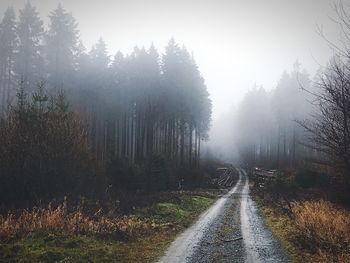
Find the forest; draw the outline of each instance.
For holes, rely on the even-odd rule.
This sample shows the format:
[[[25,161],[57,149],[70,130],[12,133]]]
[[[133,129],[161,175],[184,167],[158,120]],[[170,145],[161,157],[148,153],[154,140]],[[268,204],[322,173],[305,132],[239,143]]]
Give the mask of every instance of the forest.
[[[254,86],[245,96],[238,109],[234,118],[235,138],[239,158],[241,163],[249,167],[260,166],[273,169],[278,168],[282,169],[297,167],[306,163],[314,163],[331,168],[334,172],[347,181],[349,166],[349,131],[348,127],[349,117],[349,64],[349,50],[347,49],[334,55],[326,66],[321,67],[313,80],[306,70],[302,70],[300,65],[297,61],[292,72],[284,72],[275,88],[269,91],[261,87]]]
[[[313,108],[311,102],[313,98],[309,92],[313,91],[312,82],[307,72],[300,69],[300,65],[296,62],[294,69],[291,73],[284,72],[275,89],[271,91],[267,91],[262,87],[253,87],[245,96],[239,107],[238,114],[234,123],[237,133],[238,150],[241,161],[249,166],[266,166],[271,168],[280,167],[293,166],[299,162],[308,158],[316,158],[316,152],[311,148],[307,146],[307,135],[304,129],[299,125],[298,121],[308,118],[312,115]]]
[[[232,136],[239,158],[239,163],[251,169],[251,176],[255,182],[252,190],[260,206],[267,223],[282,242],[292,262],[349,262],[347,241],[350,234],[348,230],[349,225],[350,153],[350,132],[349,128],[350,114],[350,22],[348,5],[340,1],[333,5],[336,14],[334,20],[340,28],[340,45],[333,39],[327,39],[322,31],[317,32],[333,51],[333,55],[325,65],[320,65],[315,75],[311,75],[296,61],[291,72],[285,71],[272,89],[268,89],[256,85],[245,94],[234,115],[232,124],[234,132]],[[270,174],[273,178],[267,179]]]
[[[0,145],[0,166],[1,182],[0,199],[9,203],[41,200],[71,194],[76,195],[104,191],[106,187],[151,191],[176,187],[180,179],[188,183],[195,182],[191,172],[199,168],[201,141],[207,139],[211,116],[211,103],[205,82],[191,53],[171,39],[165,49],[165,53],[160,55],[155,47],[135,47],[131,55],[118,52],[113,57],[107,53],[106,44],[102,38],[87,52],[80,38],[77,20],[60,5],[49,14],[49,24],[46,29],[34,6],[28,1],[16,17],[14,9],[8,7],[2,19],[0,29],[1,106]]]
[[[224,1],[156,1],[120,0],[80,1],[58,0],[46,1],[2,0],[0,4],[0,262],[113,262],[146,263],[312,262],[329,263],[350,262],[350,4],[340,0],[322,1]]]

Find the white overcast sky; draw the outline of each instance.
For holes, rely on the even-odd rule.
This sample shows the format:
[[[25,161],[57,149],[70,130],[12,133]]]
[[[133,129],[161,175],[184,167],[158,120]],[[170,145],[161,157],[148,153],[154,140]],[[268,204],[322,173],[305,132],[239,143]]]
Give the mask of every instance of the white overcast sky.
[[[332,40],[338,38],[339,30],[336,24],[329,19],[335,15],[332,6],[333,0],[171,0],[60,0],[32,0],[31,3],[36,6],[42,17],[46,22],[49,11],[55,8],[60,1],[65,9],[73,14],[79,24],[80,35],[86,47],[90,48],[92,44],[96,42],[101,35],[106,42],[110,53],[114,54],[118,50],[129,53],[135,45],[148,46],[153,42],[161,52],[171,37],[193,51],[199,67],[206,81],[214,106],[214,119],[229,111],[255,83],[269,89],[273,88],[284,70],[291,70],[295,61],[299,60],[303,67],[313,74],[320,64],[325,64],[332,54],[326,43],[317,33],[317,25],[323,26],[325,34]],[[16,9],[21,8],[27,0],[0,0],[1,15],[8,6],[12,6]]]

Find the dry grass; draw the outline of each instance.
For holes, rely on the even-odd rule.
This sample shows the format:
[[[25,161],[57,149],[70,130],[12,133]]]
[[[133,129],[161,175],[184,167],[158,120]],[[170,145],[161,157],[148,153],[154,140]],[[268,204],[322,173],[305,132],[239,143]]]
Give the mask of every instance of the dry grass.
[[[24,210],[17,215],[10,213],[4,216],[0,216],[0,238],[3,239],[18,236],[23,236],[31,233],[44,232],[57,232],[67,234],[115,234],[122,237],[128,238],[147,233],[151,230],[159,226],[153,223],[142,221],[133,216],[116,217],[112,218],[101,215],[97,215],[99,211],[93,216],[86,215],[78,206],[73,212],[68,212],[67,205],[67,199],[62,204],[55,208],[52,207],[50,203],[47,208],[36,207],[31,210]]]
[[[322,250],[318,250],[316,254],[312,255],[310,255],[309,260],[309,262],[318,263],[345,263],[350,262],[350,254],[348,253],[339,253],[334,255]]]
[[[134,216],[114,217],[106,217],[100,212],[94,214],[96,202],[81,203],[80,207],[74,208],[70,205],[67,209],[67,201],[63,202],[59,207],[50,206],[43,208],[36,208],[29,211],[22,210],[15,213],[8,213],[0,219],[0,234],[3,239],[0,238],[0,262],[119,262],[128,263],[154,262],[178,233],[190,224],[204,211],[212,204],[215,199],[216,195],[201,196],[191,193],[177,192],[179,193],[169,193],[169,198],[162,198],[162,202],[157,202],[148,206],[134,210]],[[90,211],[85,213],[82,211]]]
[[[340,208],[327,201],[320,200],[322,201],[308,201],[301,203],[296,202],[292,204],[292,209],[294,220],[291,234],[298,245],[310,252],[310,258],[312,258],[312,262],[350,262],[350,215],[349,211]]]

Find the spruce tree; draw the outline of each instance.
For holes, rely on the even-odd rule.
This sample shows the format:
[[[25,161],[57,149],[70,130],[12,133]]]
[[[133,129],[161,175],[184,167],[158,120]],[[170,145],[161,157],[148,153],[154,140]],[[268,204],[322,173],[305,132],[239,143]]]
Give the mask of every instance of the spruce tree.
[[[33,7],[28,1],[19,14],[19,22],[17,28],[18,42],[18,52],[16,58],[15,70],[20,82],[22,82],[22,86],[27,92],[33,90],[40,80],[40,79],[44,77],[44,63],[42,55],[42,49],[44,32],[43,23],[38,14],[35,7]]]
[[[49,82],[53,87],[61,89],[69,87],[69,83],[76,70],[77,64],[77,56],[79,40],[79,32],[77,28],[77,24],[73,16],[64,10],[60,3],[57,8],[49,14],[50,21],[49,28],[46,37],[46,58],[48,63],[47,67],[49,76]]]
[[[3,116],[8,109],[8,108],[14,97],[15,93],[13,89],[14,85],[14,74],[13,70],[14,62],[14,56],[17,44],[15,13],[12,8],[8,8],[5,13],[0,25],[0,76],[1,112]]]

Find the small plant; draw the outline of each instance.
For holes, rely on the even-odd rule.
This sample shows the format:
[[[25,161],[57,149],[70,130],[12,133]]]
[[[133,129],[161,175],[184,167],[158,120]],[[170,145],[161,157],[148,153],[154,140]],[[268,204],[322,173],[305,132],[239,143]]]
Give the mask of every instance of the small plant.
[[[27,206],[42,200],[50,200],[56,197],[71,194],[88,192],[89,186],[95,182],[94,172],[96,163],[91,151],[86,128],[78,115],[71,110],[63,92],[59,92],[57,95],[49,96],[42,83],[31,96],[27,95],[22,87],[18,93],[17,98],[17,104],[13,106],[7,118],[0,122],[0,186],[0,200],[3,205],[13,205],[19,207]]]
[[[152,229],[158,227],[154,223],[141,221],[141,220],[134,216],[125,216],[112,218],[105,216],[90,216],[84,213],[80,207],[75,208],[72,212],[68,212],[67,205],[67,199],[63,203],[54,208],[49,204],[47,208],[42,208],[38,207],[34,208],[30,211],[24,210],[17,216],[13,213],[8,213],[7,215],[0,217],[0,239],[10,238],[10,237],[27,235],[32,233],[45,232],[57,232],[67,234],[114,234],[123,238],[131,238],[139,235],[146,234]],[[98,211],[95,215],[96,215],[100,212]]]
[[[266,185],[264,189],[262,189],[263,194],[267,195],[267,197],[275,202],[277,201],[278,202],[282,200],[287,203],[287,204],[289,208],[289,201],[295,190],[295,183],[292,177],[288,176],[287,173],[279,171],[274,178],[266,183]]]
[[[307,201],[303,203],[292,203],[292,210],[294,217],[294,226],[293,234],[295,241],[303,247],[322,255],[329,254],[340,254],[350,249],[350,215],[348,211],[339,208],[327,201],[319,200],[321,201]]]

